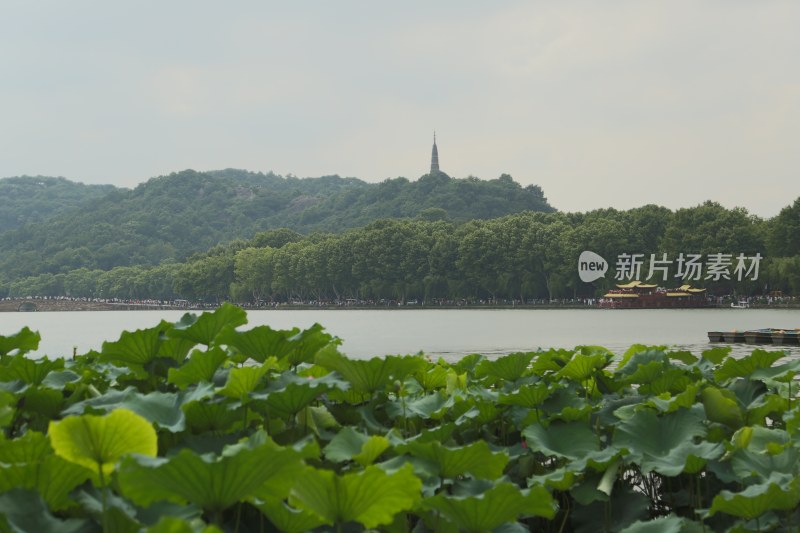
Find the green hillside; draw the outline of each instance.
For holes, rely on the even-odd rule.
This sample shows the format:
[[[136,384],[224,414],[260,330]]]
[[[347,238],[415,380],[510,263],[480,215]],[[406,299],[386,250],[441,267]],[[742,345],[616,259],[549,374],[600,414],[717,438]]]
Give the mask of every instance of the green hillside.
[[[76,208],[90,200],[102,197],[115,189],[113,185],[87,185],[70,181],[64,178],[22,176],[0,179],[0,233],[15,229],[29,223],[38,223]]]
[[[166,261],[183,259],[189,255],[238,238],[249,238],[260,231],[284,226],[307,234],[316,231],[335,232],[364,225],[380,218],[413,218],[462,220],[498,217],[521,211],[553,211],[537,186],[522,187],[506,174],[495,180],[482,181],[476,178],[454,179],[442,173],[424,176],[415,181],[399,178],[372,185],[354,178],[331,176],[304,179],[236,170],[201,172],[187,170],[151,179],[132,190],[115,188],[102,197],[93,199],[70,211],[0,234],[0,278],[11,280],[42,273],[65,272],[83,267],[103,270],[126,265],[154,265]]]

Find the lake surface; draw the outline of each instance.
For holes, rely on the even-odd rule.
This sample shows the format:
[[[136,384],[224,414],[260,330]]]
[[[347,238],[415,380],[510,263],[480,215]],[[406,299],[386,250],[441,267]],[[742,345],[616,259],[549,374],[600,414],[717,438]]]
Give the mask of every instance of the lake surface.
[[[557,310],[268,310],[248,312],[248,324],[241,330],[264,324],[276,329],[305,328],[319,322],[328,332],[344,340],[341,351],[351,357],[362,358],[388,354],[410,354],[419,352],[454,360],[471,353],[497,356],[518,351],[533,351],[539,348],[572,348],[578,345],[601,345],[620,355],[633,343],[672,346],[698,353],[711,346],[707,338],[707,331],[745,330],[770,327],[791,329],[800,327],[800,310],[750,309],[672,310],[615,310],[601,309]],[[152,327],[162,319],[174,322],[183,317],[184,311],[86,311],[76,312],[0,313],[0,335],[11,335],[25,326],[40,332],[42,339],[37,355],[70,356],[75,346],[78,353],[100,348],[103,341],[117,340],[122,331]],[[782,347],[793,357],[800,356],[800,347]],[[750,353],[752,346],[741,345],[734,348],[734,352]]]

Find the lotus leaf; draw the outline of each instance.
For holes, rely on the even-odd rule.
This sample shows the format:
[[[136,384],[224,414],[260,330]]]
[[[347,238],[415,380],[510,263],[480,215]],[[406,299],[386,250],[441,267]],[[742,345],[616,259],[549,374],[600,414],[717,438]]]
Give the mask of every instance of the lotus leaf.
[[[187,449],[183,449],[175,456],[168,458],[152,458],[139,455],[126,457],[119,466],[119,481],[122,493],[138,505],[148,506],[153,503],[162,500],[178,503],[194,503],[211,512],[219,512],[238,502],[254,497],[264,498],[269,497],[284,498],[303,468],[303,454],[291,448],[280,447],[270,440],[251,439],[238,445],[226,447],[221,456],[199,455]]]
[[[0,530],[6,531],[48,533],[79,533],[87,530],[89,526],[88,521],[73,518],[62,520],[52,515],[39,494],[34,491],[22,489],[14,489],[0,495]]]
[[[794,509],[800,502],[800,477],[777,473],[771,475],[767,482],[751,485],[742,491],[737,493],[723,490],[714,497],[709,513],[711,515],[720,512],[748,520],[756,518],[769,511],[786,510]]]
[[[172,327],[163,320],[159,325],[147,329],[137,330],[133,332],[123,331],[118,341],[112,342],[103,342],[100,359],[102,361],[142,366],[147,364],[159,357],[159,352],[163,339],[164,332]]]
[[[31,489],[36,490],[47,503],[51,510],[60,510],[69,507],[71,503],[69,496],[71,491],[91,477],[92,472],[84,467],[70,462],[53,454],[48,445],[47,454],[29,462],[22,462],[0,466],[0,494],[15,488]]]
[[[67,460],[98,472],[101,476],[108,475],[113,471],[117,462],[125,455],[135,453],[147,457],[154,457],[157,452],[157,440],[156,433],[151,424],[144,418],[130,411],[123,409],[117,409],[109,414],[102,416],[87,415],[67,417],[60,421],[50,422],[48,433],[55,453]]]
[[[317,514],[328,524],[342,524],[353,521],[358,522],[369,528],[374,528],[392,523],[396,514],[413,508],[420,499],[422,483],[413,473],[411,465],[406,465],[393,473],[388,473],[375,466],[370,466],[360,472],[340,476],[331,471],[310,469],[300,477],[291,492],[290,503]]]
[[[132,387],[127,388],[121,391],[110,391],[99,397],[76,403],[62,412],[67,415],[82,414],[88,408],[103,411],[111,411],[122,408],[136,413],[152,423],[157,423],[160,427],[172,432],[179,432],[185,430],[185,416],[180,407],[185,403],[211,396],[213,392],[212,387],[207,384],[192,390],[175,393],[152,392],[147,394],[142,394]]]
[[[686,518],[670,515],[645,521],[638,521],[623,529],[619,533],[700,533],[706,530],[702,524],[690,520]]]
[[[438,511],[444,517],[458,527],[459,531],[474,532],[483,532],[490,531],[506,523],[515,521],[522,516],[537,516],[552,518],[555,514],[555,506],[552,498],[548,491],[542,487],[534,487],[523,491],[511,483],[499,483],[479,496],[457,497],[440,494],[423,500],[422,504],[423,508]]]
[[[475,367],[475,376],[479,378],[490,376],[510,382],[514,382],[525,375],[535,354],[532,352],[525,353],[519,352],[503,356],[495,360],[484,359]]]
[[[707,417],[710,421],[724,424],[734,429],[742,427],[745,423],[743,410],[735,394],[728,390],[710,386],[703,389],[701,394],[703,406]]]
[[[331,374],[318,378],[303,378],[290,373],[283,373],[280,378],[270,383],[264,392],[253,394],[253,398],[261,400],[269,410],[270,414],[275,414],[282,417],[288,417],[296,414],[320,396],[334,388],[344,391],[349,388],[349,383],[339,379],[337,375]]]
[[[284,533],[302,533],[313,530],[318,527],[324,524],[324,520],[314,513],[300,509],[291,508],[284,502],[280,500],[269,500],[263,502],[261,501],[253,502],[253,505],[264,513],[278,530]]]
[[[455,478],[462,475],[469,474],[477,478],[496,479],[501,476],[509,460],[509,456],[504,452],[492,452],[487,443],[481,439],[466,446],[453,448],[444,446],[436,441],[426,443],[413,441],[395,446],[395,452],[404,453],[423,460],[427,465],[431,475],[446,478]]]
[[[40,334],[31,330],[27,327],[23,327],[20,331],[15,334],[8,336],[4,336],[0,335],[0,356],[5,356],[15,351],[15,355],[20,355],[37,349],[41,338]]]
[[[523,385],[517,388],[512,393],[501,394],[498,399],[498,403],[505,405],[515,405],[530,408],[535,408],[541,406],[544,402],[553,392],[553,387],[548,383],[538,383]]]
[[[653,411],[643,410],[639,411],[631,418],[620,422],[614,434],[614,445],[629,450],[629,459],[638,463],[643,472],[655,471],[668,476],[675,476],[686,470],[690,457],[713,459],[721,457],[725,450],[721,444],[709,442],[694,443],[696,438],[705,436],[706,432],[701,409],[694,408],[658,416]]]
[[[208,346],[212,344],[220,332],[225,328],[235,328],[248,323],[245,311],[239,307],[224,302],[222,305],[212,312],[206,312],[195,318],[190,315],[183,318],[181,322],[176,323],[174,327],[170,332],[171,337],[187,339],[195,343],[199,343]]]
[[[529,449],[548,456],[552,455],[567,458],[571,460],[577,460],[591,454],[595,454],[600,451],[600,442],[598,437],[587,424],[578,422],[555,422],[546,428],[539,424],[532,425],[524,429],[522,433],[526,440]]]
[[[389,440],[385,437],[377,435],[369,436],[359,433],[350,427],[346,427],[340,431],[323,450],[327,460],[334,462],[344,462],[352,460],[364,466],[372,464],[384,451],[390,447]]]
[[[760,349],[756,349],[749,355],[739,358],[728,357],[714,372],[714,377],[719,383],[739,377],[747,377],[757,370],[769,368],[779,359],[785,355],[783,352],[771,352]]]
[[[599,353],[587,355],[580,353],[576,353],[558,373],[557,375],[577,382],[581,382],[587,380],[597,371],[608,365],[609,357],[603,353]]]
[[[64,369],[64,361],[60,359],[52,361],[45,358],[36,360],[27,358],[24,354],[19,354],[13,357],[6,356],[0,369],[0,381],[11,381],[20,380],[29,385],[40,385],[50,372]]]
[[[277,361],[275,358],[270,358],[262,364],[258,366],[248,366],[231,369],[224,387],[220,388],[217,392],[222,395],[236,399],[244,400],[255,390],[260,387],[263,379],[270,370],[275,368]]]
[[[211,382],[215,373],[220,366],[227,358],[227,354],[220,348],[215,346],[207,351],[196,350],[192,352],[188,361],[178,368],[170,368],[168,371],[168,377],[167,382],[174,384],[179,388],[183,389],[201,382]]]
[[[407,375],[418,371],[426,366],[426,362],[424,358],[417,356],[393,356],[377,357],[367,360],[354,360],[348,359],[335,350],[324,350],[317,353],[315,360],[316,364],[337,372],[352,385],[354,390],[358,392],[373,392],[383,390],[396,380],[403,380]]]

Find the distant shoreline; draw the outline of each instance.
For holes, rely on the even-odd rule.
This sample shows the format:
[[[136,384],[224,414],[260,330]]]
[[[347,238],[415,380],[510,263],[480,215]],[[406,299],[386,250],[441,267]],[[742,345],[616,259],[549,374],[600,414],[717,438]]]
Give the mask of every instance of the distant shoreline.
[[[0,312],[43,312],[110,311],[155,311],[159,310],[170,311],[200,312],[216,309],[217,304],[197,305],[176,305],[161,303],[110,302],[59,299],[27,299],[0,299]],[[580,303],[546,304],[486,304],[446,305],[345,305],[282,304],[275,306],[240,305],[246,311],[315,310],[341,311],[356,310],[505,310],[522,309],[530,310],[587,309],[597,309],[598,306]],[[782,303],[765,304],[753,303],[749,309],[800,309],[800,302],[780,302]],[[729,305],[720,305],[704,309],[730,309]]]

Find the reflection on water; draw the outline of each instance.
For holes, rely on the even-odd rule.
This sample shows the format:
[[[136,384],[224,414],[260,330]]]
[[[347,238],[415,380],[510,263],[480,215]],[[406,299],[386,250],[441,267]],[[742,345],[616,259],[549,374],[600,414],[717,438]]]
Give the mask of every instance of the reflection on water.
[[[601,345],[620,355],[632,344],[665,345],[697,354],[712,346],[707,339],[707,331],[742,330],[772,327],[791,329],[800,327],[800,310],[725,309],[696,310],[508,310],[269,310],[248,312],[248,327],[268,325],[276,329],[305,328],[318,323],[343,340],[342,351],[352,357],[362,358],[387,354],[409,354],[421,351],[432,356],[455,360],[467,354],[479,352],[493,357],[514,352],[551,348],[572,348],[578,345]],[[152,327],[162,319],[173,322],[179,320],[183,311],[108,311],[100,312],[0,313],[0,335],[10,335],[25,326],[40,332],[42,339],[37,355],[70,356],[74,346],[80,354],[100,347],[103,341],[116,340],[122,331]],[[746,345],[733,345],[734,354],[749,354],[753,347]],[[800,355],[800,347],[780,347],[794,357]]]

